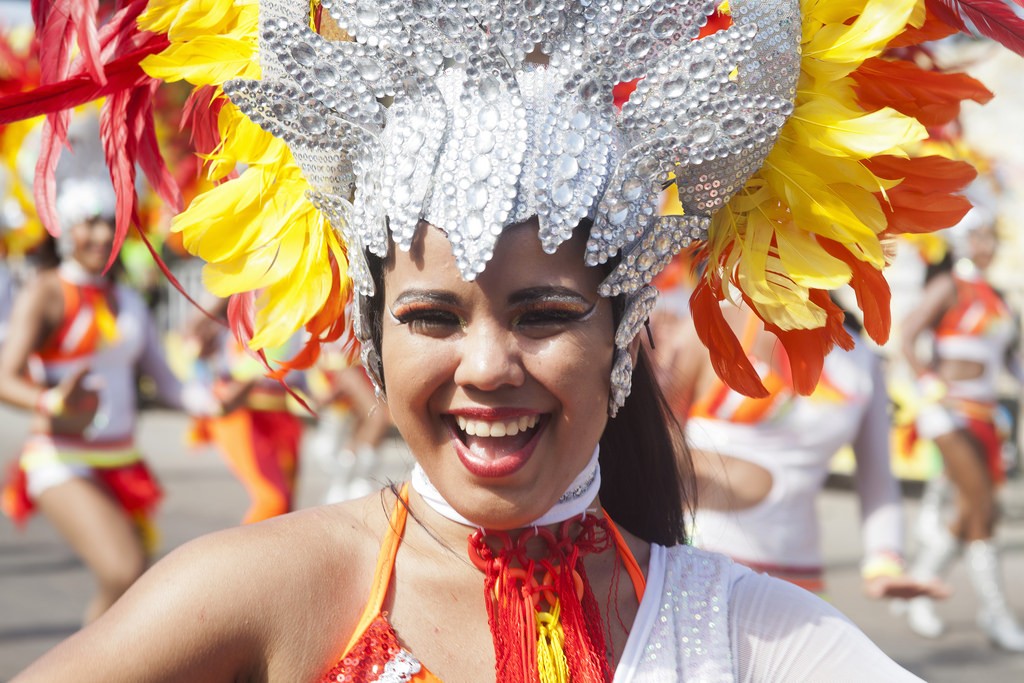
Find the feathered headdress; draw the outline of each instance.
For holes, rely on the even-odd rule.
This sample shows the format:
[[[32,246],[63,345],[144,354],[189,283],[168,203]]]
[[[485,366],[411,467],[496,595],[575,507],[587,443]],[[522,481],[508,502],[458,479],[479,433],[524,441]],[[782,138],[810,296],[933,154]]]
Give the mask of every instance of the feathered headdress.
[[[495,227],[532,213],[541,217],[544,245],[553,249],[584,216],[594,219],[588,260],[620,259],[603,291],[632,297],[630,317],[617,342],[632,336],[652,303],[644,284],[687,240],[707,236],[703,251],[709,265],[693,299],[694,318],[718,371],[733,387],[755,396],[765,391],[717,307],[722,298],[744,298],[790,351],[798,390],[810,391],[831,344],[851,344],[826,290],[852,283],[874,339],[884,341],[890,324],[881,240],[895,233],[929,231],[955,224],[969,206],[953,194],[974,176],[968,164],[914,155],[917,143],[966,98],[985,100],[987,91],[967,76],[924,73],[911,61],[882,53],[887,49],[941,37],[963,27],[999,35],[1020,51],[1023,22],[1004,3],[926,0],[816,0],[723,3],[727,29],[698,40],[699,29],[718,3],[629,1],[611,2],[333,2],[226,0],[142,0],[121,3],[99,31],[89,28],[85,2],[36,2],[44,30],[65,39],[78,34],[82,54],[71,63],[66,49],[49,58],[43,105],[73,104],[90,95],[120,93],[121,111],[132,115],[108,149],[124,215],[131,212],[124,160],[133,155],[161,179],[149,142],[145,101],[155,79],[190,81],[196,88],[190,103],[195,142],[219,186],[199,197],[174,221],[189,250],[207,260],[206,283],[217,295],[235,295],[234,324],[255,349],[277,345],[304,324],[311,341],[293,364],[309,364],[321,342],[343,336],[352,279],[365,290],[361,248],[378,253],[385,248],[384,215],[401,247],[415,220],[459,221],[453,245],[465,276],[472,277],[486,262]],[[653,190],[676,184],[686,212],[682,217],[656,217]],[[0,101],[0,118],[47,110],[38,103]],[[620,111],[613,106],[610,91],[620,82],[639,81]],[[356,41],[328,41],[324,8]],[[416,121],[429,101],[445,118]],[[538,45],[549,63],[538,67],[525,59]],[[385,214],[377,195],[389,187],[395,201]],[[473,147],[452,142],[475,126]],[[442,182],[446,168],[470,184]],[[60,114],[53,114],[54,140],[62,134]],[[67,76],[72,90],[55,88],[58,76]],[[432,175],[406,167],[426,161]]]

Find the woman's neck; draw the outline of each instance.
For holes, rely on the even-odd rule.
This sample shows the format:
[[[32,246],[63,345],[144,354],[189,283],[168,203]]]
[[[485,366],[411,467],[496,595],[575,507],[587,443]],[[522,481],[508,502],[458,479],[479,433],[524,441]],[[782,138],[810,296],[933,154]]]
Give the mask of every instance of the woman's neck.
[[[76,285],[89,286],[102,286],[110,283],[110,278],[102,272],[97,273],[87,268],[80,262],[72,256],[62,261],[59,267],[59,273],[66,280]]]
[[[501,525],[500,529],[514,537],[523,529],[546,528],[556,531],[565,520],[587,514],[600,514],[600,504],[598,494],[601,484],[599,460],[599,449],[595,448],[590,459],[551,508],[528,523],[509,526]],[[467,536],[482,526],[464,516],[453,507],[432,484],[423,469],[417,463],[412,473],[410,509],[429,529],[437,530],[444,540],[457,542],[457,547],[464,546]]]

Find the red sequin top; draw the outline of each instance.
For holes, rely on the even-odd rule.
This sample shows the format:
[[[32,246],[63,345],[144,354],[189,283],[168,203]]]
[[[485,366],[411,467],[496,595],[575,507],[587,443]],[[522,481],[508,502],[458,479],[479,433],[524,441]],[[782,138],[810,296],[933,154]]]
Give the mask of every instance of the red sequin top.
[[[338,662],[320,679],[320,683],[404,683],[408,682],[441,683],[440,679],[429,671],[408,651],[401,646],[395,632],[382,609],[390,584],[396,556],[403,534],[407,516],[407,507],[402,503],[408,500],[406,484],[401,493],[402,500],[396,503],[378,558],[369,599],[353,635]],[[645,580],[641,569],[613,523],[610,528],[618,551],[624,562],[639,600],[643,595]]]

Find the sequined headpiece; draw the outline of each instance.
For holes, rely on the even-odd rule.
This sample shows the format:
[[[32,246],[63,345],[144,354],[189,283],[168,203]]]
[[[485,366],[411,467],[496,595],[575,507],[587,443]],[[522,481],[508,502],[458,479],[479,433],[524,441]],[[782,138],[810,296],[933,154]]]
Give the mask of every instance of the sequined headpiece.
[[[991,94],[965,74],[934,73],[922,67],[913,46],[969,28],[962,17],[983,15],[998,3],[979,0],[742,0],[727,2],[651,0],[136,0],[124,4],[101,30],[93,22],[66,23],[77,0],[52,0],[36,14],[41,27],[66,40],[40,42],[44,98],[29,92],[2,98],[0,123],[45,113],[52,124],[47,160],[62,141],[61,125],[69,107],[108,94],[105,148],[119,197],[117,236],[129,228],[134,160],[173,201],[173,185],[153,158],[151,95],[158,81],[188,80],[195,87],[186,112],[195,144],[216,186],[197,197],[172,223],[189,251],[205,260],[204,282],[215,295],[234,298],[234,327],[255,351],[280,345],[304,326],[308,345],[276,374],[313,363],[321,344],[338,340],[354,327],[371,373],[379,374],[379,355],[361,321],[372,286],[365,254],[407,247],[421,218],[446,230],[462,275],[470,280],[483,269],[504,226],[536,215],[543,247],[553,251],[588,217],[587,263],[609,263],[601,295],[622,297],[625,314],[617,334],[611,407],[621,404],[629,388],[628,346],[654,303],[650,280],[683,245],[696,242],[693,262],[704,264],[689,309],[716,371],[732,387],[752,397],[767,393],[719,305],[743,299],[787,349],[797,391],[812,392],[829,348],[853,344],[827,291],[850,284],[864,313],[866,332],[879,344],[888,337],[889,319],[883,241],[896,234],[931,232],[957,223],[970,206],[957,192],[975,175],[969,164],[929,155],[920,145],[928,130],[953,120],[963,99],[986,100]],[[1024,54],[1024,20],[971,24]]]
[[[763,162],[792,108],[799,67],[800,10],[795,0],[732,3],[732,26],[700,41],[696,39],[716,3],[673,0],[658,2],[435,2],[323,0],[323,7],[356,42],[330,42],[308,28],[304,4],[261,0],[260,33],[262,79],[229,81],[223,91],[252,121],[287,143],[311,186],[310,199],[344,235],[357,298],[372,296],[373,286],[362,251],[385,257],[390,239],[408,251],[421,219],[445,231],[463,278],[471,280],[483,271],[504,228],[537,216],[543,250],[553,253],[585,218],[592,221],[585,257],[591,267],[617,257],[618,263],[600,286],[602,296],[626,296],[625,314],[617,332],[611,408],[613,414],[627,396],[632,369],[627,348],[651,310],[656,294],[647,284],[683,246],[706,238],[711,215],[725,204]],[[685,216],[660,216],[658,209],[665,186],[679,184]],[[378,352],[363,326],[356,326],[367,366],[379,383]],[[644,79],[620,112],[612,100],[615,84]],[[530,60],[535,54],[545,55],[547,65]]]

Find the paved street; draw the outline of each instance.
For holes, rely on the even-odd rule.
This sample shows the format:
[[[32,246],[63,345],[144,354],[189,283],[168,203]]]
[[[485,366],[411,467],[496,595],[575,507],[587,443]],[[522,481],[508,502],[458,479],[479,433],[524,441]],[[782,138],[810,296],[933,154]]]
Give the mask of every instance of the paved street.
[[[830,490],[822,500],[831,599],[893,657],[928,681],[939,683],[974,681],[996,683],[1024,681],[1024,655],[1008,655],[991,649],[973,623],[973,598],[961,565],[950,576],[956,594],[941,609],[948,619],[949,632],[941,641],[922,641],[908,632],[903,623],[889,616],[888,606],[863,599],[858,588],[859,535],[856,499],[848,490]],[[92,587],[89,575],[44,520],[36,517],[21,534],[6,520],[0,521],[0,680],[5,680],[77,627]],[[147,412],[140,426],[141,443],[167,489],[160,517],[164,552],[203,533],[235,524],[246,507],[245,494],[214,453],[207,451],[189,452],[183,444],[184,418],[170,413]],[[1007,517],[1000,535],[1006,546],[1006,571],[1016,612],[1024,618],[1024,485],[1018,479],[1004,490]],[[24,434],[24,419],[0,408],[0,459],[15,455]],[[303,471],[300,505],[315,505],[326,489],[325,475],[311,461]],[[385,476],[401,478],[406,461],[397,447],[386,463]],[[908,500],[908,510],[913,515],[914,501]]]

